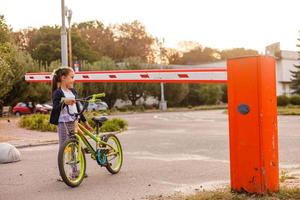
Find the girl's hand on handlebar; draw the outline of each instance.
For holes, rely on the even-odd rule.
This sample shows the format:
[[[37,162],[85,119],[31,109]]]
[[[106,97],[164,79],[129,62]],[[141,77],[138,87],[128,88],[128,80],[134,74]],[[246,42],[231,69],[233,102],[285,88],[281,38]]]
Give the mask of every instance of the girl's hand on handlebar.
[[[69,98],[65,98],[64,101],[65,104],[70,105],[74,105],[72,104],[76,103],[75,99]]]

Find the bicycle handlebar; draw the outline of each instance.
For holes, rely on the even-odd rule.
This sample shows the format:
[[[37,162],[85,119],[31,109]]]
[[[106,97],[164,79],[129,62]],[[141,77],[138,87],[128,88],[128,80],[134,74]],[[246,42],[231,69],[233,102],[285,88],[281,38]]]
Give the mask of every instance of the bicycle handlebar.
[[[78,113],[71,114],[69,110],[69,106],[66,104],[65,104],[67,107],[67,111],[70,116],[75,116],[76,118],[82,114],[86,109],[88,107],[88,103],[91,102],[97,102],[95,101],[102,99],[100,98],[105,97],[105,93],[97,93],[99,94],[94,94],[85,98],[81,99],[75,99],[76,102],[84,102],[83,109]]]

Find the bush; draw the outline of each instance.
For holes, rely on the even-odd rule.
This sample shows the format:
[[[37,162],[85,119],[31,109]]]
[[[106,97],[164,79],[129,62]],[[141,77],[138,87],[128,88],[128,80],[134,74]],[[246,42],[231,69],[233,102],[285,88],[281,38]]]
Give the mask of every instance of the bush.
[[[55,132],[56,132],[57,129],[55,125],[50,124],[49,121],[50,115],[40,114],[33,114],[35,115],[30,115],[22,116],[20,122],[20,126],[27,129],[32,130],[38,130],[44,132],[48,131]]]
[[[22,116],[20,122],[20,126],[27,129],[31,130],[35,130],[42,131],[42,132],[49,131],[56,132],[57,129],[56,126],[49,123],[49,115],[39,114],[33,114],[35,115],[30,115]],[[114,118],[109,120],[104,123],[100,130],[102,132],[112,132],[126,130],[126,129],[128,125],[127,121],[124,120],[119,118]],[[99,114],[95,112],[91,112],[86,114],[87,119],[91,126],[95,125],[91,118]]]
[[[109,120],[104,123],[100,129],[101,132],[112,132],[125,130],[127,128],[128,124],[125,120],[119,118],[115,118],[110,120]]]
[[[300,95],[293,95],[295,96],[291,96],[290,99],[290,103],[293,105],[300,105]]]
[[[136,112],[140,111],[138,112],[143,112],[145,111],[145,107],[142,105],[135,105],[137,106],[130,105],[126,105],[128,106],[123,106],[119,108],[116,108],[121,112],[126,112],[131,111]]]
[[[278,96],[277,99],[277,105],[280,106],[287,106],[289,103],[289,97],[288,97],[284,95],[280,95],[282,96]]]

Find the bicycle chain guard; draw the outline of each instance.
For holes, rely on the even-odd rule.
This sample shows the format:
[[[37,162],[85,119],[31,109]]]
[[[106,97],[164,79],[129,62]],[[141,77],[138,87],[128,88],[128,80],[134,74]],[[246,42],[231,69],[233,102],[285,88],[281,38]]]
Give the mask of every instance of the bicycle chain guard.
[[[98,149],[97,152],[97,157],[96,159],[98,164],[102,166],[106,164],[107,160],[106,154],[106,150],[102,149]]]

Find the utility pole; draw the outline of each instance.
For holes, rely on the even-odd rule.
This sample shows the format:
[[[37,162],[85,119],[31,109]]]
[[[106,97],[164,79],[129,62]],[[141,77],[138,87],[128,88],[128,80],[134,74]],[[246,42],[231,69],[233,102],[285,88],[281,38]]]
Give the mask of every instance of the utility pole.
[[[68,46],[69,52],[68,50],[69,54],[69,62],[68,62],[70,67],[73,67],[72,60],[72,49],[71,34],[71,23],[72,15],[72,11],[71,9],[67,9],[66,14],[66,16],[68,20]]]
[[[161,100],[159,104],[159,109],[163,111],[167,110],[167,102],[165,101],[164,92],[164,83],[162,82],[160,83],[161,89]],[[165,55],[162,55],[164,41],[164,37],[162,40],[162,43],[160,43],[160,58],[161,62],[160,60],[161,64],[160,62],[161,67],[160,65],[161,71],[163,68],[163,64],[165,64],[165,62],[163,62],[164,58],[162,57]]]
[[[66,16],[65,7],[65,1],[63,0],[61,0],[61,12],[62,18],[61,35],[61,58],[62,66],[68,66],[68,58],[67,41],[67,33],[65,23],[65,14]]]

